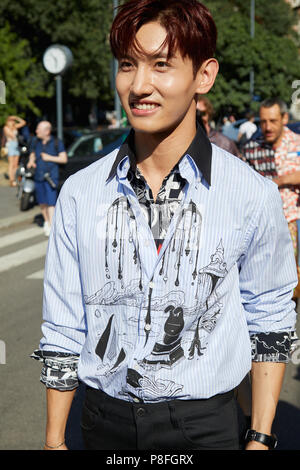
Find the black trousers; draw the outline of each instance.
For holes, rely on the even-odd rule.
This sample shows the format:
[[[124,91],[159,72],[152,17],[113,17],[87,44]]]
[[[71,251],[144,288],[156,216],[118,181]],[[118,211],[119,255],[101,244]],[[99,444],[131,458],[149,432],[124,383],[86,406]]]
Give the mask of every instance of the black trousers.
[[[87,387],[81,420],[81,427],[86,450],[165,450],[169,449],[220,450],[239,450],[239,435],[237,409],[233,391],[207,399],[199,400],[173,400],[160,403],[140,404],[126,402],[109,396],[101,391]]]

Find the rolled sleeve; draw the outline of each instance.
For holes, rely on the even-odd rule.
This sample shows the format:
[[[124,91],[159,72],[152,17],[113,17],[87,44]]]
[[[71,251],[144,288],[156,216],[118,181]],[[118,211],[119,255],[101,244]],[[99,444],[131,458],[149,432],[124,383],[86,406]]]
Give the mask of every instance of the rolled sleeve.
[[[40,349],[44,350],[80,354],[86,337],[86,327],[85,310],[80,275],[80,269],[77,250],[76,235],[76,204],[69,191],[71,177],[63,187],[56,205],[52,231],[50,235],[46,259],[45,268],[43,303],[43,320],[42,329],[43,337],[40,343]]]
[[[66,353],[46,351],[39,350],[35,350],[30,357],[44,364],[41,371],[40,380],[47,388],[52,388],[61,391],[70,391],[75,389],[79,386],[78,375],[77,373],[79,356]]]
[[[281,198],[277,186],[265,178],[265,189],[262,199],[261,208],[255,216],[255,220],[249,230],[245,245],[244,253],[240,260],[239,266],[240,274],[240,287],[241,297],[245,312],[250,336],[262,333],[275,333],[294,331],[296,320],[295,304],[292,300],[293,290],[297,284],[297,272],[292,243],[286,220],[283,213]]]

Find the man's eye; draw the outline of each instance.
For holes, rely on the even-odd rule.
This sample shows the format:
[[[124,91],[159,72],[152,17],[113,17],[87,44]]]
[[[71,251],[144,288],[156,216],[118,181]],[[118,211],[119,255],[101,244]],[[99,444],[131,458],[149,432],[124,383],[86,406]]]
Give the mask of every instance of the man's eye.
[[[132,67],[132,63],[127,61],[121,61],[119,64],[119,68],[123,70],[128,70]]]
[[[157,68],[164,69],[162,68],[166,68],[170,65],[167,62],[163,61],[157,61],[159,62],[155,62],[157,63],[155,64]]]

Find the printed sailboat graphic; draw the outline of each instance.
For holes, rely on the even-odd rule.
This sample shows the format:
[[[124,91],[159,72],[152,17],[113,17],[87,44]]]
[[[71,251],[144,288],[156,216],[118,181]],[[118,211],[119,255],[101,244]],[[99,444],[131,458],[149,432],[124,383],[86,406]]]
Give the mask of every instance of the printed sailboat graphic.
[[[127,355],[122,347],[118,355],[117,348],[117,336],[114,324],[114,315],[111,315],[107,325],[99,340],[95,350],[96,354],[100,357],[106,370],[104,375],[108,375],[109,373],[113,373],[124,360]],[[117,356],[117,358],[113,366],[110,368],[112,362]],[[106,368],[109,367],[109,370]]]

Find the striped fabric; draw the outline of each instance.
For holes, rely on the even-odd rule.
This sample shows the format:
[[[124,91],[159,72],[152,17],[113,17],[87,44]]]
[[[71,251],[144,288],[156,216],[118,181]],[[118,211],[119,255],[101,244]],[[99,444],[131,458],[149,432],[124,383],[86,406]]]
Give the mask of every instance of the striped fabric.
[[[131,161],[126,154],[116,165],[117,150],[69,178],[63,187],[56,206],[54,224],[49,241],[45,271],[43,317],[41,350],[79,354],[78,376],[81,381],[114,397],[129,401],[153,402],[171,399],[201,399],[229,391],[239,384],[251,368],[251,334],[294,331],[296,316],[292,295],[297,279],[293,248],[277,186],[257,173],[239,159],[212,145],[210,182],[201,173],[193,155],[185,154],[179,163],[180,175],[187,180],[182,201],[175,211],[162,246],[158,254],[149,224],[127,177]],[[115,162],[116,173],[111,171]]]

